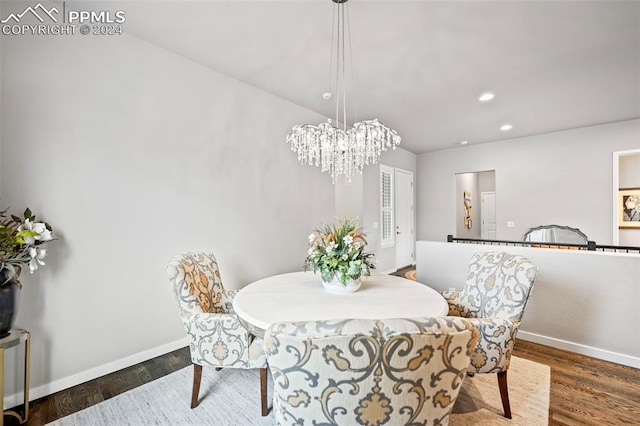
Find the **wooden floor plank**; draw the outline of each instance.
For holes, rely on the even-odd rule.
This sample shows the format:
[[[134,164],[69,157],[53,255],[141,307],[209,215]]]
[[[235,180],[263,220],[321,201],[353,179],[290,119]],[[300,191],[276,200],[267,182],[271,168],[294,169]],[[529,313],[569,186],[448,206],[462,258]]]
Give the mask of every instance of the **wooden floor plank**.
[[[549,365],[551,369],[550,424],[557,425],[607,425],[640,424],[640,370],[531,342],[518,340],[513,355]]]

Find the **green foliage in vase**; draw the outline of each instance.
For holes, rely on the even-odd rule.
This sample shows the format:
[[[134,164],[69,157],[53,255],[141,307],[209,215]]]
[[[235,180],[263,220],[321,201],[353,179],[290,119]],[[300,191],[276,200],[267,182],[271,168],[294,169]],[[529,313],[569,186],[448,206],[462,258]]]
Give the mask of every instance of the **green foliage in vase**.
[[[346,217],[334,224],[324,225],[309,235],[309,241],[310,245],[305,263],[305,271],[311,270],[315,273],[319,271],[324,282],[330,282],[335,275],[345,287],[347,282],[370,274],[370,270],[375,268],[373,261],[374,254],[364,252],[367,243],[362,229],[355,220]]]
[[[43,260],[46,255],[46,250],[41,245],[53,240],[51,225],[45,222],[38,222],[35,215],[27,208],[21,216],[9,215],[8,210],[0,211],[0,270],[7,269],[6,280],[12,280],[18,276],[23,266],[27,265],[32,274],[39,266],[45,264]],[[0,281],[0,285],[5,284]]]

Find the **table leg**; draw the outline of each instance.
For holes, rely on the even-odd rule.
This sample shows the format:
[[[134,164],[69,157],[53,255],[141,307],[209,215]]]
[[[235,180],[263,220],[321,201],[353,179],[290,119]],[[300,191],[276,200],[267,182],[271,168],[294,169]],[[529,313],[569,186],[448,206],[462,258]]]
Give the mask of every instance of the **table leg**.
[[[27,422],[29,413],[29,392],[30,370],[30,333],[26,332],[25,346],[24,385],[24,417],[15,411],[11,410],[4,411],[4,347],[0,347],[0,426],[4,426],[4,415],[10,415],[15,417],[21,425]]]
[[[25,353],[25,360],[24,391],[24,417],[22,423],[27,423],[29,416],[29,393],[30,371],[30,332],[26,332]]]
[[[0,426],[3,426],[4,422],[4,348],[0,348],[0,411],[2,414],[0,417]]]

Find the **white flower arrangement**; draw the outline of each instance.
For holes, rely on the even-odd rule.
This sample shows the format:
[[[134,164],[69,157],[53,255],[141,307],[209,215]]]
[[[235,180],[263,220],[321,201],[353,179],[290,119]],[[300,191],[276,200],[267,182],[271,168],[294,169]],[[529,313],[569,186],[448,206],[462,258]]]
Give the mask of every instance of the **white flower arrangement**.
[[[365,235],[355,220],[346,218],[333,225],[326,225],[310,234],[308,238],[310,245],[305,262],[305,271],[310,269],[314,272],[320,271],[323,282],[329,282],[335,275],[345,287],[349,280],[355,280],[361,277],[370,275],[370,270],[375,268],[373,261],[374,253],[365,253],[364,249],[366,245]]]
[[[46,256],[47,251],[39,246],[54,239],[51,226],[45,222],[38,222],[32,212],[27,208],[21,217],[13,215],[8,216],[7,210],[0,211],[0,270],[7,269],[7,280],[11,280],[18,276],[23,266],[27,265],[32,274],[40,266],[45,264],[43,260]]]

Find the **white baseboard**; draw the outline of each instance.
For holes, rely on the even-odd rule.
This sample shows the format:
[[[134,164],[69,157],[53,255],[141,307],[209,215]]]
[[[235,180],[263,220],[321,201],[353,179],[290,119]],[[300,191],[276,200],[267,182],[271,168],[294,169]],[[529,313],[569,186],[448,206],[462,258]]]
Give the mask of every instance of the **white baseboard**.
[[[29,393],[29,399],[34,400],[103,376],[170,352],[189,345],[186,337],[169,343],[165,344],[107,363],[54,381],[31,389]],[[21,392],[4,397],[4,407],[14,407],[23,403],[23,393]]]
[[[529,341],[580,354],[620,364],[636,368],[640,368],[640,358],[614,352],[606,350],[563,340],[524,331],[519,331],[517,337],[523,340]]]

